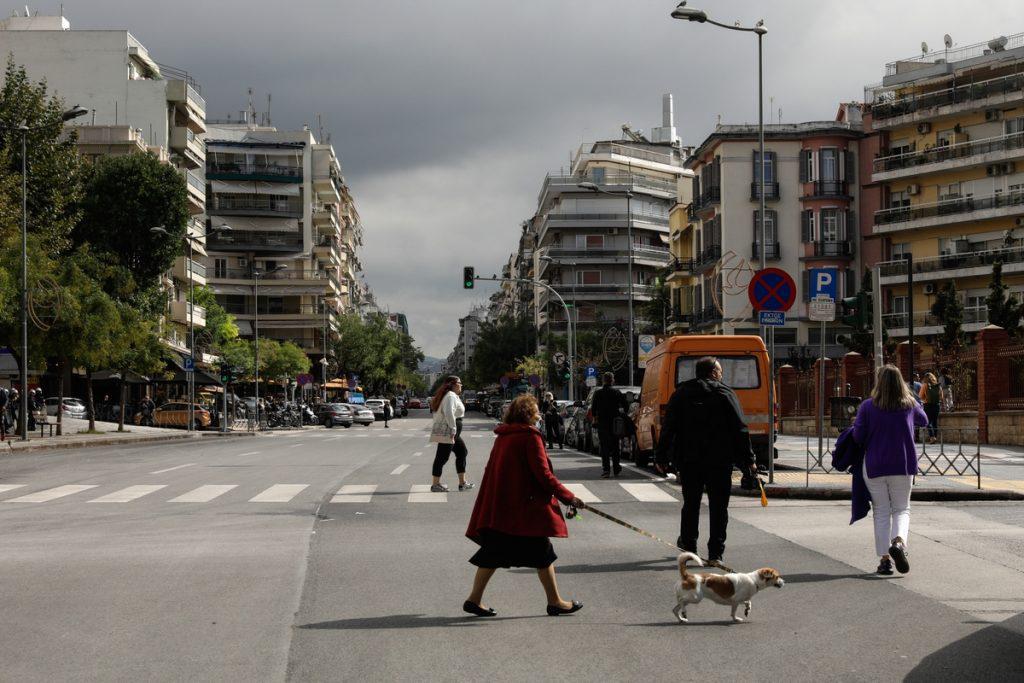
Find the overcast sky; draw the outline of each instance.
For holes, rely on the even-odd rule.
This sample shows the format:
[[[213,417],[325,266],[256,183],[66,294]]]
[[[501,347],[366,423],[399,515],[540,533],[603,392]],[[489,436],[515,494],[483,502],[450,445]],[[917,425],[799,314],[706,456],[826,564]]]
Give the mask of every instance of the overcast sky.
[[[516,246],[521,222],[532,215],[543,175],[566,165],[570,154],[583,141],[618,137],[624,121],[646,131],[660,122],[662,92],[675,94],[676,124],[685,144],[699,144],[720,117],[726,123],[756,122],[756,41],[752,35],[672,20],[673,0],[210,0],[66,0],[62,5],[74,28],[126,28],[142,41],[156,61],[195,73],[208,104],[207,117],[218,118],[245,108],[247,86],[255,88],[258,111],[272,92],[274,122],[279,128],[314,127],[321,112],[366,228],[362,260],[367,278],[382,307],[407,312],[413,336],[428,355],[446,356],[457,338],[459,317],[494,290],[488,282],[469,293],[461,287],[461,266],[474,264],[479,275],[497,272]],[[796,121],[832,119],[839,101],[862,99],[864,85],[880,82],[886,62],[917,54],[922,40],[938,49],[947,31],[960,46],[1024,30],[1019,0],[990,0],[975,4],[949,0],[851,3],[837,0],[690,1],[723,23],[765,21],[765,96],[773,98],[771,120]],[[29,4],[33,11],[57,13],[59,2]]]

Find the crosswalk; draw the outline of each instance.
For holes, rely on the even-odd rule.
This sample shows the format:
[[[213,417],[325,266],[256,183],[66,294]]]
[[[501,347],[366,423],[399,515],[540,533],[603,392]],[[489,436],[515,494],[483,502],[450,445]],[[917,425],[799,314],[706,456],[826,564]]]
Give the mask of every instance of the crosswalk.
[[[168,484],[136,484],[108,492],[94,491],[103,487],[99,484],[69,484],[31,491],[31,484],[0,484],[0,511],[27,504],[41,504],[72,499],[101,504],[127,504],[145,499],[178,504],[202,504],[224,500],[261,504],[290,503],[301,497],[303,501],[314,502],[322,497],[311,484],[295,483],[275,483],[252,495],[252,491],[235,484],[204,484],[185,491],[170,491]],[[618,502],[675,503],[679,500],[660,484],[645,482],[604,482],[596,483],[567,482],[565,486],[586,503]],[[331,503],[348,504],[354,503],[365,504],[373,503],[379,493],[394,497],[395,491],[380,491],[378,484],[345,484],[331,494]],[[406,490],[405,503],[449,503],[449,494],[442,492],[431,492],[429,484],[413,484]],[[409,465],[403,465],[392,471],[391,475],[401,474]],[[95,498],[81,495],[90,492],[103,494]],[[592,489],[601,487],[599,492]]]

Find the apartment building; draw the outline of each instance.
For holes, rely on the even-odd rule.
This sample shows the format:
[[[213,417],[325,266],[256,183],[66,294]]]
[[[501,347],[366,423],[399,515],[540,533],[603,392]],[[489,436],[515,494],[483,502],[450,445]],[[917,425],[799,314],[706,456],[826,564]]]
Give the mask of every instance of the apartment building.
[[[199,255],[204,254],[203,227],[206,193],[204,174],[205,155],[201,137],[205,130],[205,101],[195,80],[186,72],[156,62],[139,40],[126,30],[72,30],[69,20],[62,16],[14,16],[0,20],[0,51],[11,55],[33,80],[45,79],[50,94],[62,98],[68,107],[76,105],[89,109],[89,114],[74,121],[80,152],[91,158],[147,151],[175,166],[187,183],[190,213],[189,234],[197,238],[193,250]],[[196,285],[205,284],[205,270],[199,262],[189,260],[185,248],[163,280],[169,298],[167,315],[162,325],[162,336],[170,347],[182,353],[189,353],[187,329],[190,315],[197,327],[205,326],[205,310],[188,303],[189,271]]]
[[[459,319],[459,335],[456,343],[446,360],[443,369],[443,373],[448,374],[465,373],[469,367],[476,349],[481,323],[487,320],[488,312],[487,306],[476,306],[467,315]]]
[[[858,109],[842,108],[841,120],[765,125],[765,232],[764,251],[766,266],[783,269],[796,279],[799,295],[787,318],[787,325],[776,330],[777,355],[783,356],[791,346],[820,344],[821,324],[808,322],[808,271],[813,268],[837,268],[841,295],[853,294],[860,284],[856,212],[858,200],[857,157],[861,128]],[[761,188],[757,125],[718,125],[685,162],[695,175],[689,193],[680,192],[680,200],[671,213],[673,259],[669,276],[673,306],[672,331],[706,334],[759,334],[759,328],[746,290],[752,274],[761,268],[762,237],[759,219]],[[832,323],[826,329],[826,348],[832,355],[843,351],[836,337],[848,331]]]
[[[636,306],[653,299],[654,281],[669,263],[669,212],[676,203],[678,178],[693,175],[685,169],[673,121],[671,95],[664,96],[662,126],[655,128],[649,138],[624,126],[624,139],[583,143],[573,157],[568,173],[548,174],[542,183],[536,213],[529,225],[534,234],[533,267],[535,278],[551,286],[571,306],[579,328],[616,326],[625,332],[628,326],[629,294]],[[557,299],[541,286],[533,291],[535,323],[542,332],[549,330],[563,332],[566,327],[565,313]],[[645,322],[636,320],[637,329]],[[640,317],[634,307],[634,319]]]
[[[260,336],[295,343],[305,350],[315,364],[322,358],[326,335],[330,334],[338,315],[354,309],[352,295],[359,266],[354,253],[361,240],[361,227],[333,147],[318,142],[309,130],[290,131],[244,123],[211,123],[206,136],[206,174],[209,184],[207,277],[219,303],[236,318],[242,337],[252,337],[258,310]],[[256,300],[257,272],[259,296]]]
[[[988,323],[986,300],[993,262],[1002,262],[1004,279],[1015,296],[1024,296],[1024,32],[970,45],[931,52],[886,64],[882,84],[866,88],[865,128],[877,135],[877,150],[867,169],[870,174],[863,191],[867,202],[861,229],[880,261],[884,326],[893,338],[907,337],[910,296],[913,303],[915,336],[927,337],[941,332],[943,322],[929,312],[938,290],[944,283],[954,279],[965,307],[963,330],[976,331]],[[913,292],[907,288],[907,254],[913,262]]]

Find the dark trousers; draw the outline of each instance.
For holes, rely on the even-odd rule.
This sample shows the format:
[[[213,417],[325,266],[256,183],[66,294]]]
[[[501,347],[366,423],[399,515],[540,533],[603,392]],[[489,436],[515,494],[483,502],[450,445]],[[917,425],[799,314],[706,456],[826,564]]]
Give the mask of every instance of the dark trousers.
[[[611,428],[605,428],[599,427],[598,430],[600,451],[603,472],[610,472],[610,464],[613,472],[617,474],[621,471],[619,444],[619,439],[614,434]]]
[[[681,470],[680,475],[683,498],[683,504],[681,512],[681,527],[679,543],[683,550],[695,553],[699,534],[698,528],[702,495],[706,489],[708,496],[710,531],[708,541],[708,554],[711,559],[721,558],[724,553],[728,521],[728,505],[731,493],[732,479],[731,469],[720,468],[712,469],[694,469]]]
[[[552,444],[558,442],[561,448],[563,440],[562,433],[557,423],[545,421],[545,428],[547,444],[549,448],[552,447]]]
[[[935,404],[925,403],[923,407],[928,419],[928,432],[930,437],[936,437],[937,435],[940,410],[940,404]]]
[[[458,418],[456,437],[454,443],[438,443],[437,449],[432,469],[432,475],[436,477],[440,477],[444,466],[448,461],[451,454],[455,452],[455,465],[457,474],[464,474],[466,471],[466,463],[468,454],[468,450],[464,442],[461,437],[462,427],[462,420]]]

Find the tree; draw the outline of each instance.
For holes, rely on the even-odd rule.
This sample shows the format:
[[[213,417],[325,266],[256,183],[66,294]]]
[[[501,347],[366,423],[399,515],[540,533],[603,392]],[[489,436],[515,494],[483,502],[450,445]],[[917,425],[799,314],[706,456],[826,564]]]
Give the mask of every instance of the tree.
[[[260,349],[261,375],[270,378],[295,378],[298,374],[307,373],[311,366],[310,360],[303,350],[291,341],[278,342],[270,339],[260,338]]]
[[[515,369],[519,359],[530,354],[535,348],[536,331],[533,325],[524,318],[516,318],[505,316],[493,322],[485,321],[480,324],[478,337],[474,354],[471,360],[467,377],[475,386],[483,386],[497,381],[504,373]]]
[[[955,282],[949,280],[940,290],[931,308],[931,312],[934,317],[943,322],[944,329],[938,340],[938,345],[941,350],[948,352],[954,350],[964,343],[962,330],[964,307],[959,298],[956,287]]]
[[[210,333],[214,349],[219,349],[239,336],[239,330],[234,317],[225,310],[217,301],[213,290],[205,286],[195,288],[192,301],[206,310],[205,323],[205,330]]]
[[[668,319],[672,313],[671,290],[663,275],[655,279],[653,286],[654,289],[652,299],[639,305],[640,318],[645,321],[636,332],[644,334],[653,334],[666,332]]]
[[[1002,282],[1002,263],[998,261],[993,265],[992,276],[989,287],[990,292],[986,300],[989,324],[999,326],[1015,337],[1019,332],[1021,320],[1024,315],[1024,305],[1013,298],[1007,297],[1006,291],[1010,288]]]
[[[181,253],[186,228],[189,218],[187,191],[184,179],[176,170],[149,153],[137,153],[114,157],[103,157],[90,169],[85,186],[82,219],[73,232],[75,246],[88,243],[97,251],[113,254],[142,288],[147,287],[169,268]],[[162,226],[167,234],[151,232],[152,227]]]

